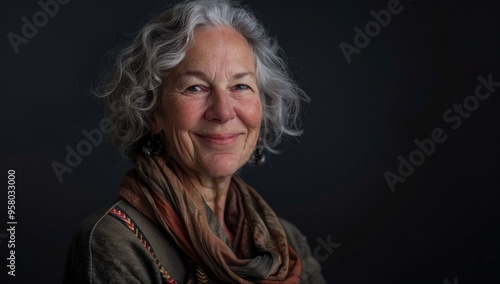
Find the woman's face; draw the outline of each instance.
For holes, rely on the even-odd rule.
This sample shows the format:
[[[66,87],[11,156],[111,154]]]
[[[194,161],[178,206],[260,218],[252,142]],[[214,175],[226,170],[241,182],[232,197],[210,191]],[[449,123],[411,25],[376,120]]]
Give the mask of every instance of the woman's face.
[[[179,65],[170,71],[162,86],[162,96],[154,115],[152,129],[154,133],[164,131],[163,145],[168,155],[172,157],[189,173],[201,179],[229,177],[247,162],[255,147],[259,134],[262,111],[260,95],[257,87],[255,63],[252,51],[244,37],[231,28],[219,27],[199,28],[195,31],[194,44]]]

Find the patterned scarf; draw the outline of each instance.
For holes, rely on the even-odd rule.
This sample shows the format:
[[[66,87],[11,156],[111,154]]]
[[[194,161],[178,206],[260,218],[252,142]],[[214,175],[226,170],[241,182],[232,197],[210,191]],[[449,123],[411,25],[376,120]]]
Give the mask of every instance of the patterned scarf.
[[[179,247],[198,265],[200,266],[214,283],[299,283],[302,264],[296,252],[288,245],[284,230],[278,218],[273,211],[257,192],[237,176],[232,178],[227,198],[225,212],[225,223],[234,236],[230,243],[217,217],[206,203],[201,194],[175,164],[169,163],[164,156],[149,157],[139,156],[136,161],[136,167],[125,175],[120,192],[120,197],[130,203],[142,213],[168,231]]]

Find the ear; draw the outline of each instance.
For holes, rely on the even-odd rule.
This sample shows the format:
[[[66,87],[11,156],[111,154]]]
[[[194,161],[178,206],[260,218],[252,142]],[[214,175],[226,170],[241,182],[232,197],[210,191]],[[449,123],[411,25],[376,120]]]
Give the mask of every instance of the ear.
[[[155,107],[151,116],[151,118],[149,126],[150,132],[154,134],[160,133],[163,129],[161,122],[160,112],[158,111],[158,107]]]

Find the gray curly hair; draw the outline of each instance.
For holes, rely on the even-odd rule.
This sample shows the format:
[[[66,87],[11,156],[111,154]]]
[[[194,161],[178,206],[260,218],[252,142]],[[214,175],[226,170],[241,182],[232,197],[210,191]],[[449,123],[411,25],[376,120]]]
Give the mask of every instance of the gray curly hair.
[[[251,12],[234,2],[227,0],[197,0],[182,2],[173,6],[162,14],[148,22],[140,31],[131,44],[118,52],[114,66],[103,78],[95,94],[104,98],[108,111],[107,115],[113,127],[110,133],[110,142],[119,147],[122,154],[132,159],[139,154],[144,139],[150,132],[149,128],[153,112],[158,101],[163,80],[168,76],[168,71],[180,63],[193,42],[195,29],[202,26],[223,26],[233,28],[246,38],[255,57],[257,82],[263,106],[261,141],[266,150],[276,153],[275,147],[280,143],[284,135],[297,136],[301,134],[299,115],[302,101],[309,101],[308,97],[292,78],[289,70],[284,60],[282,51],[275,40],[268,35],[265,29]]]

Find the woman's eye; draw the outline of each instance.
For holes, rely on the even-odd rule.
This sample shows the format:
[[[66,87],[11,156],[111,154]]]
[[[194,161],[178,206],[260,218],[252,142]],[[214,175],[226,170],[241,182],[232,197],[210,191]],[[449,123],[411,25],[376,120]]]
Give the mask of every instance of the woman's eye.
[[[201,86],[197,85],[193,85],[195,86],[191,86],[186,89],[186,91],[191,92],[198,92],[203,90]]]
[[[250,88],[248,85],[242,84],[238,84],[236,85],[235,86],[235,90],[246,90]]]

